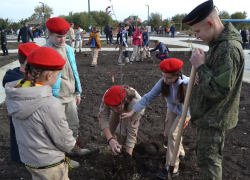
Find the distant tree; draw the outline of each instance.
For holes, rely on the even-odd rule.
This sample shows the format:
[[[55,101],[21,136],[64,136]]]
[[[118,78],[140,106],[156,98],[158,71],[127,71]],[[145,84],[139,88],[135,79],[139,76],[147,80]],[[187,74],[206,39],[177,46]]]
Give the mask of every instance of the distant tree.
[[[153,28],[158,29],[159,27],[159,25],[160,27],[162,23],[161,20],[161,15],[158,13],[151,13],[149,17],[149,23],[148,23],[151,28],[155,27]]]
[[[245,12],[236,12],[232,14],[231,15],[231,19],[246,19],[247,15],[248,14],[244,11]]]
[[[176,14],[176,15],[172,17],[172,20],[173,24],[178,23],[182,23],[182,30],[187,29],[191,28],[189,27],[191,26],[188,26],[183,23],[182,22],[183,18],[187,16],[187,14],[185,13],[183,14]]]
[[[230,19],[230,15],[227,11],[223,10],[221,11],[220,11],[218,15],[219,15],[220,19]]]
[[[10,20],[6,19],[0,18],[0,27],[5,30],[6,30],[9,24],[8,21]]]
[[[170,28],[171,24],[171,21],[169,19],[165,19],[162,21],[162,25],[165,29],[166,27]]]
[[[236,12],[232,14],[231,15],[231,19],[246,19],[247,18],[247,14],[244,10],[244,12]],[[238,30],[243,29],[244,25],[245,26],[249,27],[249,24],[245,23],[238,23]],[[234,26],[236,26],[236,23],[233,23]]]
[[[42,4],[37,6],[34,8],[34,13],[31,15],[36,18],[34,18],[34,19],[38,18],[43,17],[43,6]],[[47,4],[44,4],[45,14],[45,18],[50,18],[53,13],[54,15],[53,11],[53,8],[48,6]]]
[[[117,23],[109,16],[103,11],[92,11],[90,12],[91,16],[90,21],[91,19],[91,24],[94,28],[94,26],[99,27],[105,27],[107,23],[115,27]],[[88,31],[89,21],[89,17],[87,12],[82,12],[78,13],[73,13],[72,16],[72,21],[75,25],[75,29],[78,26],[87,31]],[[58,16],[64,19],[69,22],[71,21],[71,15],[69,15],[65,16],[65,15]]]

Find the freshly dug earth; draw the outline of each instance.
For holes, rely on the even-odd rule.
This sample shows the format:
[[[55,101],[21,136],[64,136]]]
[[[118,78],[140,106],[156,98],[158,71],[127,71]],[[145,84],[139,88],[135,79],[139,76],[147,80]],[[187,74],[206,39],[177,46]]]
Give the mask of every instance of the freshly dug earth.
[[[17,60],[18,60],[18,54],[16,53],[9,53],[9,56],[2,56],[2,52],[0,55],[0,67],[1,67],[8,64],[13,62]]]
[[[132,158],[125,154],[117,156],[113,156],[110,149],[105,140],[101,139],[98,118],[99,107],[102,97],[106,90],[113,85],[120,85],[120,76],[115,77],[115,83],[113,84],[109,75],[110,71],[115,71],[121,69],[116,64],[118,57],[118,52],[99,52],[98,67],[94,68],[90,67],[92,57],[77,54],[76,58],[83,91],[81,104],[78,109],[80,122],[80,126],[79,138],[87,148],[91,149],[92,153],[85,157],[71,157],[80,163],[80,167],[69,172],[69,176],[71,180],[152,180],[157,180],[156,173],[160,171],[164,167],[166,150],[162,147],[165,141],[163,134],[164,126],[164,122],[167,110],[165,101],[162,97],[158,97],[146,110],[144,115],[141,120],[138,135],[138,143],[136,144]],[[249,100],[250,87],[250,83],[243,83],[240,103],[239,120],[238,124],[234,129],[227,131],[224,151],[223,170],[223,180],[250,180],[250,161],[249,152],[250,145],[249,141],[250,137],[250,132],[249,128],[250,124],[249,118],[250,112],[250,98]],[[21,178],[26,179],[31,179],[30,173],[22,166],[9,160],[10,143],[9,138],[9,122],[5,104],[0,105],[0,153],[0,179],[12,180]],[[158,67],[159,60],[154,59],[156,63],[146,61],[123,66],[123,83],[133,87],[142,95],[150,91],[162,75]],[[176,180],[200,180],[201,178],[197,166],[195,149],[196,129],[190,122],[183,134],[184,138],[183,142],[186,153],[185,159],[180,164],[180,177]],[[184,60],[184,66],[183,70],[185,75],[189,75],[191,68],[189,61],[190,56],[188,52],[171,52],[169,57],[174,57]]]

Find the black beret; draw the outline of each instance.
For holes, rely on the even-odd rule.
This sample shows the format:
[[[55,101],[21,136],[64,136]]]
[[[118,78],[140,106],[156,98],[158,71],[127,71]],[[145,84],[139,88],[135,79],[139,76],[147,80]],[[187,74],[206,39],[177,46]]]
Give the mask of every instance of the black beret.
[[[207,1],[201,4],[191,11],[191,12],[181,21],[186,25],[194,26],[193,25],[200,22],[210,15],[210,14],[214,9],[215,7],[213,3],[213,0],[208,0],[210,1]]]

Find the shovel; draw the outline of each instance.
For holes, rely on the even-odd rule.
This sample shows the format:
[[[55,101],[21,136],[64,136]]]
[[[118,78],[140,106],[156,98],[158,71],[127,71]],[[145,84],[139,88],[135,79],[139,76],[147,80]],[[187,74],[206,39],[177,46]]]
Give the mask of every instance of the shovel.
[[[181,137],[183,130],[183,129],[185,122],[188,109],[190,98],[192,90],[193,84],[194,84],[194,80],[196,72],[196,70],[194,66],[192,66],[190,78],[188,85],[188,87],[187,92],[185,97],[184,106],[182,114],[180,123],[180,127],[181,127],[178,132],[176,142],[174,149],[173,155],[171,161],[168,172],[168,176],[167,176],[166,180],[172,180],[172,177],[175,164],[177,156],[177,153],[179,148]]]

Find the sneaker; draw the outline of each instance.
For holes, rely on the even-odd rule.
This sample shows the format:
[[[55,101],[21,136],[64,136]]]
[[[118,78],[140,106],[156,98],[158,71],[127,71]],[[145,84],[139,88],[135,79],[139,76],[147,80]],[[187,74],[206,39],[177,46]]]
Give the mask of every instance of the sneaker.
[[[91,67],[98,67],[98,65],[96,64],[91,64]]]
[[[118,61],[117,65],[126,65],[123,63],[119,63]]]
[[[71,159],[69,159],[69,164],[74,168],[78,168],[80,165],[78,162]]]
[[[82,149],[76,145],[75,146],[68,154],[70,156],[81,156],[86,155],[90,153],[90,150],[86,149]]]
[[[165,167],[161,172],[157,173],[157,177],[161,178],[162,179],[166,180],[166,179],[168,175],[168,171]],[[172,178],[177,178],[179,176],[179,172],[175,172],[177,173],[173,173]]]
[[[133,64],[132,60],[131,62],[130,60],[129,64]]]

